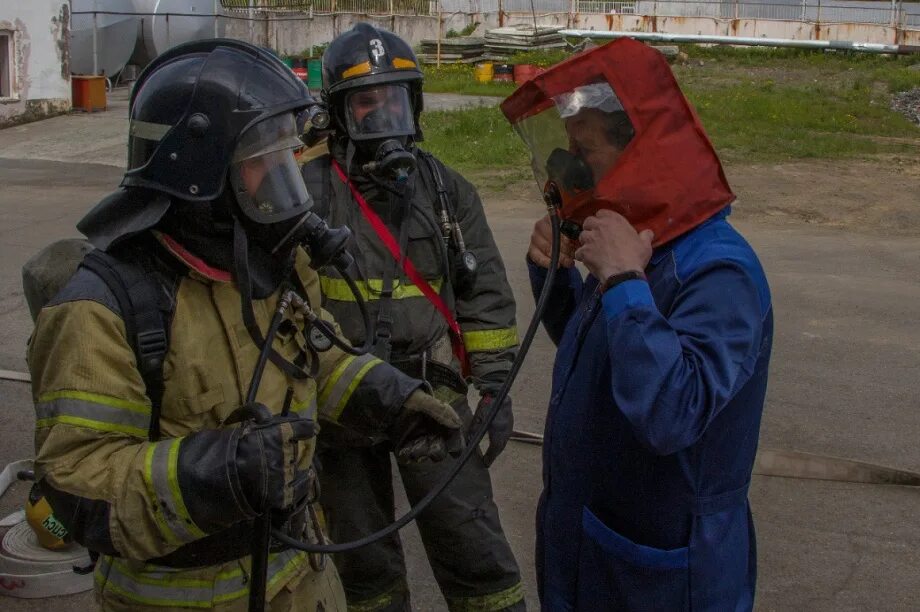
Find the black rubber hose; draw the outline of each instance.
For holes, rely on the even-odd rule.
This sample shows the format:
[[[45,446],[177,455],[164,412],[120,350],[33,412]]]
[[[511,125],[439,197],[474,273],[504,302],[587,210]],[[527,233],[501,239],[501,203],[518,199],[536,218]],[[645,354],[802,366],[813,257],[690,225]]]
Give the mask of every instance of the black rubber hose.
[[[255,518],[250,551],[251,557],[251,574],[249,589],[249,612],[260,612],[265,609],[265,599],[267,584],[267,574],[271,527],[271,519],[268,511]],[[265,342],[262,347],[251,379],[246,398],[246,405],[254,404],[271,348],[273,341],[277,334],[285,311],[289,305],[285,290],[282,286],[281,296],[278,307],[271,320]]]
[[[509,391],[521,367],[537,330],[550,293],[558,264],[560,245],[560,236],[559,221],[555,213],[551,213],[550,218],[552,229],[552,245],[550,263],[546,279],[534,312],[508,376],[491,403],[492,411],[475,432],[468,445],[455,462],[449,473],[404,515],[383,529],[355,541],[325,545],[305,543],[289,536],[277,529],[272,529],[272,537],[292,548],[308,552],[333,554],[354,550],[375,542],[399,530],[417,517],[453,480],[468,460],[477,449]]]
[[[334,266],[348,286],[355,299],[365,326],[365,336],[364,343],[359,347],[354,347],[339,338],[331,324],[321,319],[317,319],[312,325],[338,348],[349,354],[359,356],[366,354],[373,348],[374,328],[366,304],[355,281],[342,266]]]

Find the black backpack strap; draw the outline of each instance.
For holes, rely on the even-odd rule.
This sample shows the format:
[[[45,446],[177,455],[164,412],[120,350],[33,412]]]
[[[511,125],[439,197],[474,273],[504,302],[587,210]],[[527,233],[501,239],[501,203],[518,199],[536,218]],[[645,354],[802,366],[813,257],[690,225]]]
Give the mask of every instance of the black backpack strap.
[[[155,275],[134,264],[128,263],[100,250],[94,250],[85,257],[82,265],[99,276],[113,293],[119,305],[130,345],[136,356],[138,368],[146,387],[147,394],[151,401],[151,415],[148,434],[151,442],[160,438],[160,417],[164,387],[163,368],[168,346],[168,318],[163,314],[172,310],[172,304],[164,305],[165,294]]]

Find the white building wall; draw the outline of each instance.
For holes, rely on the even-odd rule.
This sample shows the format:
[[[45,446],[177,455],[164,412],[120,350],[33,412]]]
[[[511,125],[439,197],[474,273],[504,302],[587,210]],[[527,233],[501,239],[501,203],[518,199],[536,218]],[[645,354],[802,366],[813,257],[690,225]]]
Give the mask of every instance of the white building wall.
[[[20,122],[38,119],[68,111],[71,107],[71,94],[68,34],[70,27],[70,3],[65,0],[0,0],[0,34],[10,34],[10,91],[8,96],[0,98],[0,127]]]

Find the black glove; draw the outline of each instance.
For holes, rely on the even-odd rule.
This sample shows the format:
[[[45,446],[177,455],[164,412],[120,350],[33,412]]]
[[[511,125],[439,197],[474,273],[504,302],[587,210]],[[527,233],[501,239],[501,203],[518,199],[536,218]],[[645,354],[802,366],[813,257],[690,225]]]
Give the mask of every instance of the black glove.
[[[438,462],[450,455],[457,455],[462,449],[461,420],[452,407],[420,390],[416,390],[409,397],[394,421],[387,430],[398,462],[406,464],[427,461]]]
[[[182,439],[179,448],[177,466],[179,488],[191,519],[204,531],[210,533],[269,511],[290,508],[305,498],[310,492],[310,471],[300,468],[299,442],[315,436],[314,422],[294,415],[284,416],[272,415],[264,405],[256,404],[242,409],[243,416],[256,419],[243,421],[239,427],[197,432]]]
[[[512,434],[514,424],[511,398],[507,395],[501,405],[497,407],[497,412],[488,429],[489,445],[483,456],[484,463],[488,468],[505,448]],[[477,430],[493,409],[494,399],[494,394],[490,392],[484,392],[478,405],[469,429],[471,433]]]

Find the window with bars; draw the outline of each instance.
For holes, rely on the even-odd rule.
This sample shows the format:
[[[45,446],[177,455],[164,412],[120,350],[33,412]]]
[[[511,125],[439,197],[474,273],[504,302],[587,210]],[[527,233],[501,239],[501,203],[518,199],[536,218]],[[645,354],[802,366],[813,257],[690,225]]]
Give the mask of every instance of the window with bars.
[[[0,31],[0,98],[12,98],[12,88],[13,82],[12,78],[14,65],[13,42],[13,36],[11,31]]]

